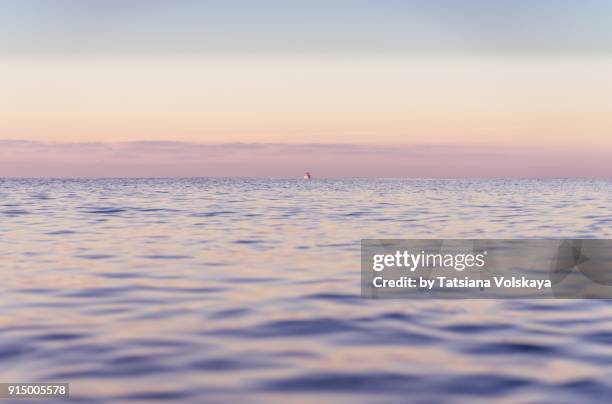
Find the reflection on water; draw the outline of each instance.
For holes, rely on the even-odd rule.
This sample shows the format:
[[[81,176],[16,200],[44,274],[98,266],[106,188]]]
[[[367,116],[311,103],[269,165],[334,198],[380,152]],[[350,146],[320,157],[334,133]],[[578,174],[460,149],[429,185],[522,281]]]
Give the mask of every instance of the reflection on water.
[[[612,303],[608,301],[457,301],[361,300],[360,295],[359,239],[364,238],[428,238],[612,237],[612,182],[591,180],[501,181],[469,180],[326,180],[300,181],[228,179],[108,180],[0,180],[0,267],[2,275],[0,309],[0,380],[13,382],[44,381],[71,382],[72,402],[149,402],[154,401],[221,402],[239,398],[251,402],[338,402],[491,401],[601,402],[612,396]]]

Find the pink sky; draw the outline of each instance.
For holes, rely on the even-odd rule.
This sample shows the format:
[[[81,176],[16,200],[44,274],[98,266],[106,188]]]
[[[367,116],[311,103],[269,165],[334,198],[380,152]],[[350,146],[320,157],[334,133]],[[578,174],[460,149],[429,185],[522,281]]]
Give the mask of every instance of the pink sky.
[[[4,101],[0,105],[0,176],[256,176],[297,177],[306,169],[321,177],[357,176],[390,177],[611,176],[612,134],[612,58],[598,55],[548,56],[523,55],[508,57],[474,55],[452,56],[366,56],[358,57],[253,55],[206,57],[163,57],[85,56],[45,57],[21,56],[0,59],[0,85]]]
[[[318,178],[343,177],[612,177],[612,161],[608,153],[554,148],[537,150],[530,148],[510,147],[502,149],[484,145],[374,145],[340,144],[223,143],[212,144],[188,142],[97,142],[83,143],[0,140],[0,177],[94,177],[141,176],[145,177],[202,176],[233,176],[299,178],[306,169]]]

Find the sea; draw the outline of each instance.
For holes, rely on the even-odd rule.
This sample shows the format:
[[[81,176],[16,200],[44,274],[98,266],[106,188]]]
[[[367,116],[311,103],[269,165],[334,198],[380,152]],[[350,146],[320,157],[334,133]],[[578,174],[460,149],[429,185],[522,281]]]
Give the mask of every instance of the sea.
[[[367,238],[612,238],[612,181],[601,179],[294,179],[198,178],[110,179],[0,179],[0,382],[70,382],[70,403],[223,403],[238,400],[247,403],[480,403],[592,403],[609,402],[612,395],[612,300],[380,300],[360,298],[360,240]]]

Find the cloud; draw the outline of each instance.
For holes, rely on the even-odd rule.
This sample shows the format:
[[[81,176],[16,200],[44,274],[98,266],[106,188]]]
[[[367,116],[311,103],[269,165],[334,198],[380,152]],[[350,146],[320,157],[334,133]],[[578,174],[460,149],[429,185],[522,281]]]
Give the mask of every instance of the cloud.
[[[43,177],[47,176],[70,177],[130,176],[216,176],[299,177],[303,171],[308,170],[321,177],[466,177],[611,176],[612,166],[605,153],[584,155],[570,150],[538,150],[514,147],[500,148],[486,145],[430,144],[395,145],[359,144],[326,144],[314,143],[302,144],[268,143],[208,143],[165,141],[100,142],[44,142],[24,140],[0,140],[0,177]]]

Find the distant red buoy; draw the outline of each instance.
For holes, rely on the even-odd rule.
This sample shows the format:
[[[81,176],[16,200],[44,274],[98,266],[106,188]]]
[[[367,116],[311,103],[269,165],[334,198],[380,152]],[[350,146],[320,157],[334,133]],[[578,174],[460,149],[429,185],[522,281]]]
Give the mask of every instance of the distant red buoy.
[[[304,180],[309,180],[311,179],[311,175],[307,170],[304,174]]]

